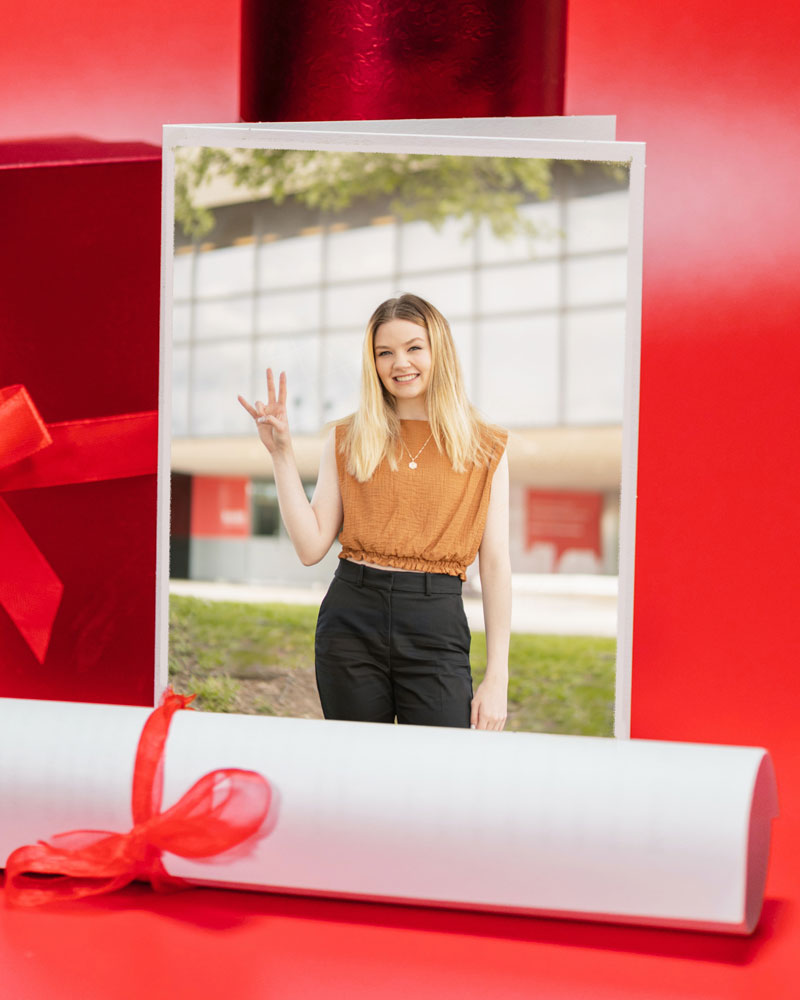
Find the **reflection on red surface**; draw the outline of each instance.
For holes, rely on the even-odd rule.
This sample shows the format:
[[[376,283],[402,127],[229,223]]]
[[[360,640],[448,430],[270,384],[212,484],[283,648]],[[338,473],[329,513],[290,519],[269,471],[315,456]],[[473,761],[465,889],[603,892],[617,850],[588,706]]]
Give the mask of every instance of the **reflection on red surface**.
[[[566,0],[533,3],[528,0],[465,3],[460,0],[422,0],[416,3],[392,3],[357,0],[244,0],[242,14],[242,65],[241,116],[246,121],[280,121],[543,115],[562,113]]]

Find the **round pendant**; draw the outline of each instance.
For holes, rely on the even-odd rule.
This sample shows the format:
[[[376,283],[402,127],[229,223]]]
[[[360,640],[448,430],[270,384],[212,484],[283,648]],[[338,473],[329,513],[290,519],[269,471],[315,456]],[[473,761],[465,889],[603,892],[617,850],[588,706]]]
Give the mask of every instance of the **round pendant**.
[[[414,460],[408,463],[409,467],[412,470],[417,468],[417,464]]]

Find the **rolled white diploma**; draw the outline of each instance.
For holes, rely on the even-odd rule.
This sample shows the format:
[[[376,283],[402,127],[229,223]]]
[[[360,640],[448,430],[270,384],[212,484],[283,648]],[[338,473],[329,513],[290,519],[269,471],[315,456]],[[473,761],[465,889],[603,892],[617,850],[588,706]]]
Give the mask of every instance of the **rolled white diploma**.
[[[777,812],[775,781],[770,756],[760,748],[302,720],[181,711],[174,716],[166,748],[163,810],[174,804],[204,773],[226,766],[258,771],[271,783],[274,799],[263,832],[248,849],[204,862],[163,855],[167,872],[199,883],[742,933],[755,929],[763,899],[772,818]],[[0,861],[18,847],[73,829],[130,830],[131,785],[137,744],[148,708],[0,699]]]

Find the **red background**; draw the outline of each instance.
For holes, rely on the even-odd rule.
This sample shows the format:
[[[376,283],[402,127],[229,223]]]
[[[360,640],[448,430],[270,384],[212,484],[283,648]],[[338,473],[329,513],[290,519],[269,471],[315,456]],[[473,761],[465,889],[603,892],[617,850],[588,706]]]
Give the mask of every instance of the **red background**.
[[[9,138],[77,134],[107,139],[139,139],[160,144],[163,123],[235,121],[238,114],[238,56],[240,40],[239,0],[133,0],[116,4],[103,0],[3,0],[0,22],[0,136]]]
[[[24,383],[46,424],[157,410],[158,401],[159,237],[160,149],[144,143],[107,143],[73,139],[57,141],[0,142],[0,198],[2,221],[0,264],[3,304],[0,331],[0,384]],[[0,493],[65,587],[44,662],[39,664],[6,610],[0,608],[0,694],[6,696],[152,705],[153,694],[156,456],[153,452],[152,474],[122,479],[5,491],[8,479],[0,472]]]
[[[800,161],[798,32],[800,15],[793,0],[761,6],[718,0],[660,6],[627,0],[570,0],[567,25],[566,113],[617,113],[619,138],[647,142],[644,304],[633,693],[633,736],[767,745],[775,757],[781,805],[762,927],[751,941],[709,936],[206,891],[160,900],[138,887],[121,896],[47,913],[0,913],[3,976],[11,997],[186,995],[372,997],[592,997],[791,998],[797,994],[800,797],[797,545],[796,396],[800,361],[796,171]],[[84,37],[69,29],[90,7],[74,0],[56,7],[21,4],[1,42],[8,135],[82,129],[95,134],[152,138],[162,120],[233,118],[238,64],[232,40],[238,14],[234,3],[137,3],[91,9]],[[460,114],[475,114],[466,91]],[[425,108],[408,106],[405,115],[425,115]]]

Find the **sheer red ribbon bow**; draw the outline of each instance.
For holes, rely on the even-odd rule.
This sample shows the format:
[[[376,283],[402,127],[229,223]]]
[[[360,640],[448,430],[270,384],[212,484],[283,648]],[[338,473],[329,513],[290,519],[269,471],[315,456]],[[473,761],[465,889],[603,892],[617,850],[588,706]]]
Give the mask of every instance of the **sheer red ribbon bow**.
[[[0,493],[34,488],[93,482],[151,474],[156,471],[157,439],[157,411],[152,411],[49,424],[45,423],[24,386],[14,385],[0,389]],[[0,497],[0,550],[4,554],[0,578],[0,601],[40,663],[44,662],[63,589],[61,580],[7,503]]]
[[[176,804],[161,814],[164,751],[170,722],[176,711],[186,708],[194,696],[177,695],[168,689],[159,707],[150,714],[143,728],[136,754],[132,794],[133,829],[125,834],[80,829],[54,836],[50,841],[17,848],[6,862],[5,894],[8,903],[29,906],[111,892],[137,879],[148,879],[158,892],[186,885],[185,881],[168,875],[160,858],[163,850],[185,858],[210,858],[239,845],[258,832],[268,813],[272,794],[269,783],[258,772],[229,768],[212,771],[197,781]],[[32,873],[59,876],[45,880],[34,877]]]

